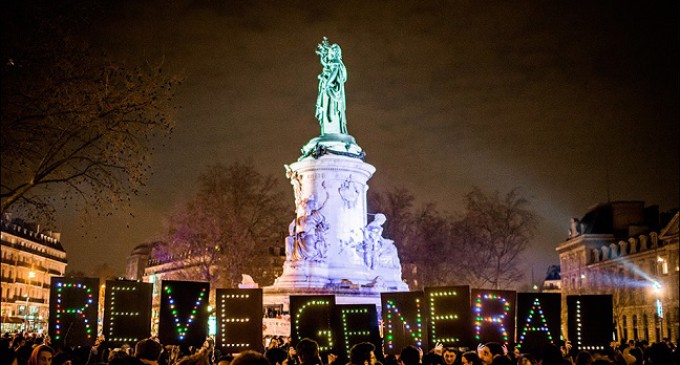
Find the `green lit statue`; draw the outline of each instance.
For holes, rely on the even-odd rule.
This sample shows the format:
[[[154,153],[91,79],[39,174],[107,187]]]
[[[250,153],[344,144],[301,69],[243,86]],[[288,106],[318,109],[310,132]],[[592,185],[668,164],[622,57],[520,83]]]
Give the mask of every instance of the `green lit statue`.
[[[344,84],[347,79],[347,71],[342,61],[342,55],[340,47],[336,44],[329,44],[328,39],[324,37],[322,43],[317,46],[316,53],[320,58],[323,68],[321,73],[318,77],[319,81],[315,115],[320,125],[321,132],[319,136],[313,138],[302,147],[299,161],[309,157],[316,159],[328,154],[345,156],[363,159],[365,154],[352,136],[348,134],[346,118],[346,101],[344,89]]]
[[[336,44],[330,45],[326,36],[321,43],[317,47],[316,54],[320,56],[320,59],[323,69],[319,77],[318,96],[316,106],[316,117],[320,123],[322,136],[329,134],[347,134],[346,115],[345,117],[346,103],[344,85],[347,79],[347,72],[342,60],[342,55],[340,47]]]

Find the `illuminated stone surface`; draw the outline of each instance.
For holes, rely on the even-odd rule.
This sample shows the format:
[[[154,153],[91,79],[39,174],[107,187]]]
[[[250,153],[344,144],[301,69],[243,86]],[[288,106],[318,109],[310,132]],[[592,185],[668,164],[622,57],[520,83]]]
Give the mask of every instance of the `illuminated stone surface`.
[[[321,135],[312,139],[302,148],[302,155],[298,161],[286,166],[286,175],[293,186],[295,197],[296,216],[289,226],[289,235],[286,239],[286,260],[283,267],[283,273],[272,286],[264,288],[266,304],[284,303],[287,307],[287,294],[335,294],[339,304],[380,303],[380,291],[407,291],[408,287],[401,279],[401,267],[394,242],[382,236],[382,226],[387,218],[382,213],[367,214],[366,194],[369,188],[367,183],[375,171],[375,167],[363,161],[364,153],[347,131],[344,104],[344,83],[347,73],[341,61],[340,46],[330,44],[325,40],[316,48],[324,67],[319,79],[319,92],[316,115],[321,127]]]

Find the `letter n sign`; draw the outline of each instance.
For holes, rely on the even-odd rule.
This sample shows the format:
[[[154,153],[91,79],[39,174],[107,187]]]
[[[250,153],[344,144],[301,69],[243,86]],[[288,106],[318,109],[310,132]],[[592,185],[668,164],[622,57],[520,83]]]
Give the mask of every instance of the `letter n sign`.
[[[413,345],[422,348],[427,348],[427,331],[425,320],[427,315],[423,292],[403,292],[381,293],[382,315],[384,334],[384,350],[385,354],[397,354],[406,346]]]

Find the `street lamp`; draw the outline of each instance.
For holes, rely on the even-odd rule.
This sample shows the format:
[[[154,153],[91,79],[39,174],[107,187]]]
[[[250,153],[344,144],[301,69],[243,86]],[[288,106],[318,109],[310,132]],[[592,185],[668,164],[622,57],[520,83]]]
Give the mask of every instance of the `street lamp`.
[[[26,293],[25,298],[26,296],[25,305],[24,319],[25,327],[25,331],[28,331],[29,324],[29,320],[28,316],[29,312],[29,292],[30,288],[28,287],[26,289]],[[36,274],[32,269],[28,274],[28,285],[32,285],[32,279],[35,278]]]
[[[659,338],[663,338],[663,307],[661,297],[663,291],[663,287],[660,283],[655,281],[653,285],[653,289],[656,294],[656,316],[659,322]]]
[[[26,298],[24,308],[24,323],[25,327],[24,331],[28,332],[28,327],[29,325],[28,320],[29,296],[28,291],[25,296]]]

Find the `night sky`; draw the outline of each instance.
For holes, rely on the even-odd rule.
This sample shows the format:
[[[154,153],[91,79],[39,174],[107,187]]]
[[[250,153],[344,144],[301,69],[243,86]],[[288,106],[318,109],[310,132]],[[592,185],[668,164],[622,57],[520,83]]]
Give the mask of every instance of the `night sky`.
[[[107,1],[89,17],[81,32],[92,44],[131,62],[165,59],[166,69],[185,78],[175,101],[179,108],[174,135],[153,159],[154,174],[143,196],[134,200],[131,213],[119,213],[111,217],[89,217],[85,223],[77,213],[62,213],[57,222],[69,260],[69,269],[87,272],[104,261],[122,275],[126,256],[138,243],[162,238],[164,217],[172,207],[192,195],[199,172],[209,164],[250,160],[260,172],[278,175],[290,201],[291,220],[294,214],[292,189],[285,179],[283,165],[296,161],[301,146],[320,132],[314,112],[320,63],[313,51],[324,35],[342,47],[343,59],[349,74],[346,89],[348,128],[377,170],[369,185],[378,192],[402,186],[412,191],[421,202],[436,201],[440,210],[460,211],[464,194],[476,186],[486,191],[521,188],[542,218],[537,235],[525,257],[541,279],[548,265],[559,263],[554,247],[565,239],[570,217],[581,217],[591,205],[607,201],[608,186],[611,200],[643,200],[664,210],[679,206],[678,4],[608,1],[528,1],[524,2],[434,1],[313,1],[297,2],[267,1]]]

